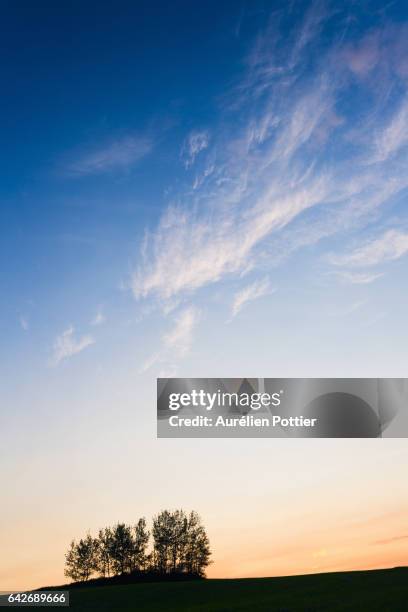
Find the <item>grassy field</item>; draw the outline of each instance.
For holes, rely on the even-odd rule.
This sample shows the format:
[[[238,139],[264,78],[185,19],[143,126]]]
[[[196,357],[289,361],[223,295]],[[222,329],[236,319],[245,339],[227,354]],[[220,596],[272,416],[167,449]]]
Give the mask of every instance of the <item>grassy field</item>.
[[[152,583],[72,589],[70,595],[72,609],[85,612],[92,611],[178,612],[266,611],[293,612],[341,611],[345,610],[367,612],[402,612],[408,610],[408,568],[395,568],[397,569],[359,572],[323,574],[280,578],[239,579],[235,580],[212,580],[172,583]]]

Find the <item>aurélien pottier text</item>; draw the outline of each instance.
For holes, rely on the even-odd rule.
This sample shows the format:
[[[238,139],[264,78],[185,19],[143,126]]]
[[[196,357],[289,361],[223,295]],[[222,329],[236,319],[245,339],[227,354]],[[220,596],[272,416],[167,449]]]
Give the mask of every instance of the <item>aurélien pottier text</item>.
[[[256,417],[252,415],[246,415],[239,417],[226,417],[221,415],[217,417],[211,417],[199,415],[192,417],[181,417],[177,415],[172,415],[169,419],[169,425],[173,427],[272,427],[314,427],[317,421],[317,418],[307,418],[300,416],[282,417],[278,415],[272,415],[269,417]]]

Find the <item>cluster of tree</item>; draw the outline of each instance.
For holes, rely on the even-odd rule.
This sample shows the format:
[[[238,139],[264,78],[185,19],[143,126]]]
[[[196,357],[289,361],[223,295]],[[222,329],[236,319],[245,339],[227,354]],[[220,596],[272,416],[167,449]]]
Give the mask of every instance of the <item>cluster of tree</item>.
[[[65,575],[75,581],[86,581],[95,575],[105,578],[135,573],[153,573],[164,576],[180,574],[204,576],[206,568],[210,562],[211,555],[209,541],[199,515],[193,511],[188,515],[182,510],[171,511],[165,510],[154,517],[151,533],[153,542],[149,552],[150,531],[148,531],[145,518],[141,518],[134,527],[120,522],[113,527],[108,527],[100,530],[97,539],[89,534],[78,542],[72,541],[66,556]]]

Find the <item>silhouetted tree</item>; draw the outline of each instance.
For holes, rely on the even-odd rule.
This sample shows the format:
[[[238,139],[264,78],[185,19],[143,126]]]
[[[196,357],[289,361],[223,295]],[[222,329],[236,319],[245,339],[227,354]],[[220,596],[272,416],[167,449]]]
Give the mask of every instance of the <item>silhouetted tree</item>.
[[[111,554],[113,543],[113,539],[112,530],[109,528],[99,530],[98,541],[99,544],[97,554],[97,570],[102,577],[110,577],[112,570],[112,561]]]
[[[115,574],[123,574],[126,572],[131,571],[132,566],[133,544],[132,530],[130,526],[128,526],[123,523],[119,523],[112,529],[112,540],[110,550],[110,558],[111,556],[113,570]]]
[[[169,571],[170,560],[173,529],[173,518],[170,512],[166,510],[164,510],[153,519],[153,527],[152,532],[154,543],[154,564],[157,571],[164,574]]]
[[[197,513],[192,512],[188,515],[182,510],[163,510],[153,520],[153,546],[151,552],[147,553],[150,534],[147,527],[145,518],[141,518],[133,527],[120,522],[112,528],[100,529],[96,540],[89,534],[78,542],[72,541],[66,556],[65,575],[75,581],[87,581],[94,572],[105,578],[135,572],[153,572],[157,574],[185,574],[203,576],[211,555],[208,537]]]
[[[77,545],[73,540],[66,556],[66,564],[65,575],[66,575],[76,581],[85,581],[89,579],[91,575],[97,568],[97,555],[99,544],[89,533],[86,538],[80,540]]]
[[[192,511],[189,516],[187,527],[187,534],[184,560],[185,570],[189,573],[193,573],[202,576],[205,574],[205,568],[209,565],[211,554],[209,540],[199,516],[196,512]]]
[[[80,581],[80,574],[78,564],[77,549],[76,544],[74,540],[72,540],[68,551],[65,556],[66,561],[65,562],[65,567],[64,574],[68,577],[75,581]]]
[[[199,515],[192,511],[188,517],[183,510],[170,511],[164,510],[153,519],[154,559],[155,569],[161,573],[177,573],[184,572],[197,574],[202,576],[210,561],[210,553],[209,541]]]
[[[145,518],[141,518],[133,529],[133,535],[131,557],[131,564],[130,569],[131,571],[138,570],[145,570],[147,563],[147,556],[146,552],[150,534],[147,528]]]

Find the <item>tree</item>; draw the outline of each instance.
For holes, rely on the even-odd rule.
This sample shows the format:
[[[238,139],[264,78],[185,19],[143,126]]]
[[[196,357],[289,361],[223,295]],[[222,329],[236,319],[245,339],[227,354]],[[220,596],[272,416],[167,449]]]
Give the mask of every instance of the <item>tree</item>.
[[[98,548],[97,559],[97,567],[99,574],[103,577],[110,577],[112,570],[112,565],[111,552],[113,543],[113,539],[112,530],[109,528],[99,529],[98,540],[99,544]]]
[[[152,532],[154,543],[154,557],[155,569],[160,573],[164,574],[168,572],[170,567],[170,556],[173,528],[173,519],[171,513],[166,509],[153,518],[153,527]]]
[[[140,571],[145,569],[148,561],[146,552],[150,534],[147,528],[145,519],[143,516],[133,528],[134,534],[132,543],[131,566],[131,571],[138,570]]]
[[[126,525],[123,523],[119,523],[112,529],[112,539],[110,549],[110,555],[112,562],[112,569],[115,574],[123,574],[132,570],[132,558],[134,545],[131,527]]]
[[[152,530],[153,544],[152,550],[148,554],[149,533],[145,518],[140,518],[133,527],[120,522],[112,528],[100,529],[96,540],[89,534],[78,542],[72,541],[66,554],[65,575],[75,581],[87,581],[95,571],[103,577],[107,577],[134,572],[148,572],[153,571],[159,574],[193,574],[199,576],[205,576],[205,569],[210,562],[211,551],[208,538],[199,516],[195,511],[187,515],[182,509],[173,511],[164,510],[154,517]]]
[[[208,538],[198,513],[192,512],[187,516],[183,510],[170,511],[165,510],[153,519],[153,536],[154,544],[153,557],[156,570],[161,573],[179,573],[184,572],[203,576],[209,563],[211,554]]]
[[[80,580],[80,574],[78,565],[77,546],[74,540],[72,540],[68,551],[65,556],[66,561],[65,566],[64,574],[68,577],[75,581]]]
[[[185,557],[185,565],[187,573],[193,573],[201,576],[205,576],[205,568],[211,563],[210,558],[211,554],[209,540],[199,516],[196,512],[192,511],[189,516],[187,530],[187,537]]]
[[[66,575],[76,581],[85,581],[89,579],[91,575],[97,568],[97,553],[99,545],[98,540],[95,540],[89,533],[85,539],[81,539],[77,544],[73,540],[66,556],[66,564],[65,575]]]

